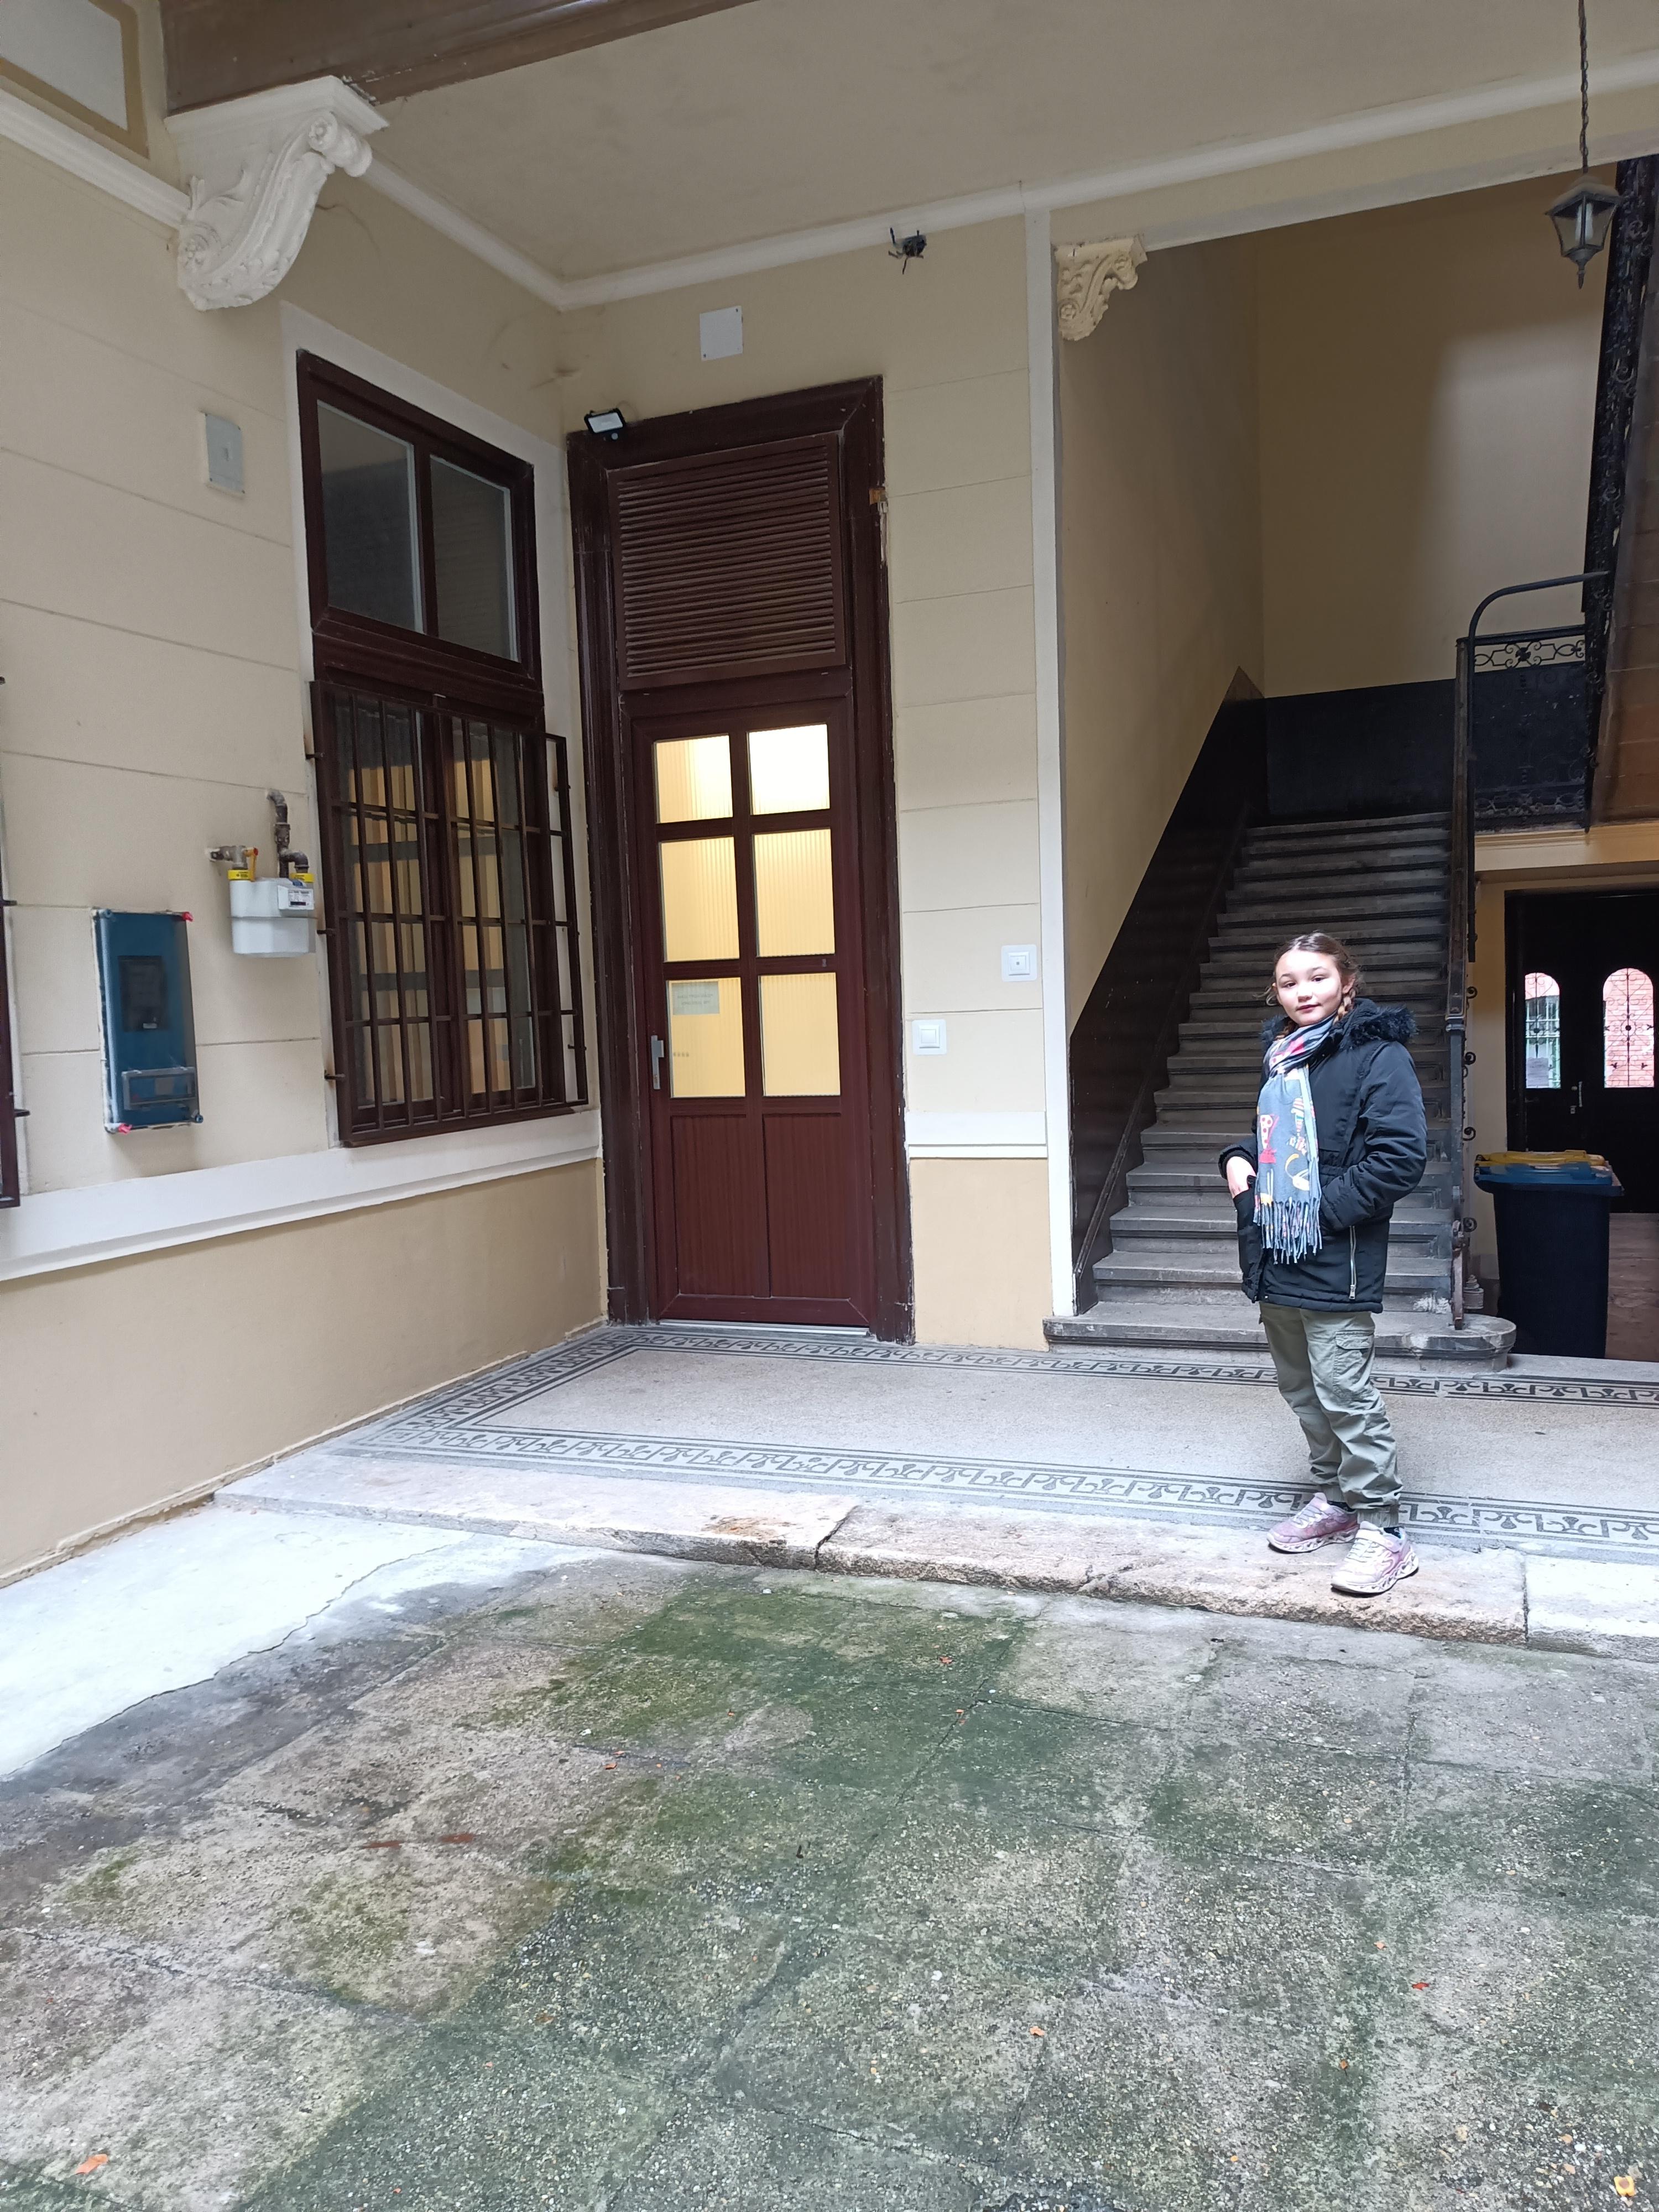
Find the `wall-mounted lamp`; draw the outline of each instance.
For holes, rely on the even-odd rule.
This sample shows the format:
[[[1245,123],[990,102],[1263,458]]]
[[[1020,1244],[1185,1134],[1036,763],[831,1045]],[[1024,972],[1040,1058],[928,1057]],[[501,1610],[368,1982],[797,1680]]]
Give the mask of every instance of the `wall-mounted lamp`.
[[[593,434],[613,441],[620,439],[626,427],[624,416],[619,408],[586,412],[584,418],[587,429]]]
[[[1581,85],[1580,176],[1573,185],[1550,205],[1547,212],[1556,229],[1563,255],[1577,265],[1578,286],[1583,287],[1587,265],[1605,246],[1613,216],[1621,204],[1620,196],[1590,175],[1588,150],[1588,58],[1586,0],[1578,0],[1578,16]]]

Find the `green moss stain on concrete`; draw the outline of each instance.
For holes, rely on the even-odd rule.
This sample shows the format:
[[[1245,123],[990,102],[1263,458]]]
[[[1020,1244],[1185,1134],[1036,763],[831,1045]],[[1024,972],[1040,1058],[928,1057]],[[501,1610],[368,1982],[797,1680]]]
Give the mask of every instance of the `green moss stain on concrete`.
[[[76,1928],[117,1927],[137,1887],[228,1897],[240,1877],[209,1865],[220,1832],[282,1861],[283,1878],[216,1953],[194,1923],[172,1931],[168,1972],[228,1975],[365,2039],[361,2090],[238,2180],[238,2212],[649,2212],[671,2205],[962,2212],[1056,2205],[1128,2212],[1503,2212],[1609,2203],[1613,2171],[1659,2176],[1659,1948],[1652,1783],[1526,1771],[1524,1729],[1492,1730],[1493,1764],[1449,1708],[1475,1679],[1378,1638],[1378,1680],[1305,1631],[1154,1615],[979,1593],[599,1562],[532,1599],[454,1622],[445,1650],[196,1807],[178,1835],[56,1874]],[[1652,1723],[1647,1670],[1549,1677],[1547,1697],[1623,1699],[1599,1737],[1610,1763]],[[222,2075],[227,2112],[278,2095],[235,2029],[199,2055]],[[47,2105],[28,2105],[0,2150],[46,2176]],[[88,2076],[85,2124],[137,2059],[124,2045]],[[390,1833],[366,1835],[350,1791],[371,1787]],[[182,2170],[170,2197],[147,2181],[132,2212],[201,2194]],[[1496,1681],[1528,1694],[1528,1655],[1505,1655]],[[479,1832],[439,1831],[474,1807]]]

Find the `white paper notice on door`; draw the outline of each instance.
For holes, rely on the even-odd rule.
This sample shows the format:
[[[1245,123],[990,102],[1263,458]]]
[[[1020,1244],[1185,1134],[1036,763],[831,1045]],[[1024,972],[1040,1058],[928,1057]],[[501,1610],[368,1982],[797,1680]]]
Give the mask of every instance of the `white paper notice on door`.
[[[718,1015],[720,1010],[720,994],[719,981],[672,981],[669,986],[672,1012],[678,1017],[697,1015]]]

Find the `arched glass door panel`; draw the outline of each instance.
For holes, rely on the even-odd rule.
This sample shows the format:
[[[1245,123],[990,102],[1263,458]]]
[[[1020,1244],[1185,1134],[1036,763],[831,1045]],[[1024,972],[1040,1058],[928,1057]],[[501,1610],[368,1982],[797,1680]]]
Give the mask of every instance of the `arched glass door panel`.
[[[1651,1089],[1655,1086],[1655,1007],[1653,979],[1640,969],[1625,966],[1608,975],[1602,986],[1604,1083],[1607,1089],[1628,1090]]]
[[[1528,1091],[1559,1090],[1561,1083],[1560,987],[1553,976],[1540,970],[1527,973],[1524,984],[1525,1001],[1525,1087]]]

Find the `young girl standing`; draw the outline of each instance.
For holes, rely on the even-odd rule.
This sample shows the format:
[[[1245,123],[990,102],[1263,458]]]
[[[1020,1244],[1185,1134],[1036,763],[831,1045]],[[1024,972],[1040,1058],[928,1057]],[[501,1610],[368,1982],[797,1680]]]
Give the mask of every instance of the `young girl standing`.
[[[1267,1537],[1275,1550],[1298,1553],[1351,1539],[1331,1587],[1345,1595],[1382,1595],[1419,1564],[1399,1526],[1400,1482],[1395,1437],[1373,1376],[1375,1313],[1382,1310],[1391,1210],[1420,1182],[1427,1159],[1425,1108],[1408,1044],[1416,1027],[1407,1008],[1379,1006],[1364,996],[1355,961],[1339,940],[1320,933],[1296,937],[1277,956],[1267,998],[1280,1010],[1264,1031],[1264,1071],[1254,1141],[1228,1146],[1219,1162],[1237,1210],[1244,1292],[1258,1302],[1280,1393],[1298,1417],[1310,1446],[1315,1496]]]

